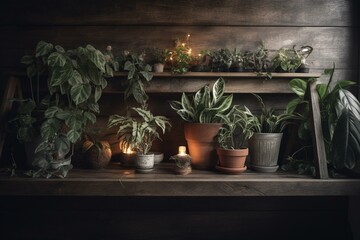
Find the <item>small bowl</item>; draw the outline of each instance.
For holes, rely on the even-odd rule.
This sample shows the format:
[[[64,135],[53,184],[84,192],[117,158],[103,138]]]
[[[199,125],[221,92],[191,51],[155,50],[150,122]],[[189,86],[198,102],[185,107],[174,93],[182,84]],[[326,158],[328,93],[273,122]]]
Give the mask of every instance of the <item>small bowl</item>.
[[[164,157],[164,154],[160,152],[152,152],[154,155],[154,164],[156,165],[163,161]]]

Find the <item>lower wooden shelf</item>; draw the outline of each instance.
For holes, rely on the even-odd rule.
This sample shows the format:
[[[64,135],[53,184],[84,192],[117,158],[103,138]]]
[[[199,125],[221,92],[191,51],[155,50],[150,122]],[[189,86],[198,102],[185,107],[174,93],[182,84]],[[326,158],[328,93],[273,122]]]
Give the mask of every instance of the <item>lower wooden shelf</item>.
[[[135,196],[185,196],[189,197],[194,196],[210,196],[214,197],[235,196],[343,196],[360,195],[360,179],[315,179],[309,176],[299,175],[280,172],[274,174],[258,173],[248,171],[239,175],[226,175],[213,171],[206,171],[194,170],[190,175],[184,176],[173,175],[171,163],[162,163],[155,168],[153,172],[146,174],[135,173],[135,170],[122,169],[114,163],[111,169],[97,170],[87,170],[73,169],[65,179],[37,179],[26,177],[10,177],[4,175],[0,176],[0,196]]]

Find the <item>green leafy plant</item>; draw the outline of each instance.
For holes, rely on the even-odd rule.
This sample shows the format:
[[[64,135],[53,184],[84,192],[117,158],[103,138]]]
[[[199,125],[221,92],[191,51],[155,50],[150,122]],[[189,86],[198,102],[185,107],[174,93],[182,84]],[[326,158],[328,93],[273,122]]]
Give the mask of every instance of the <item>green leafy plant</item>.
[[[37,45],[34,56],[27,55],[22,58],[22,62],[27,65],[27,71],[30,81],[35,75],[39,81],[41,74],[47,74],[48,77],[47,84],[49,95],[41,102],[44,107],[44,112],[40,132],[41,141],[35,151],[36,155],[33,164],[36,170],[30,174],[33,176],[44,176],[48,177],[53,175],[65,177],[72,165],[60,165],[60,161],[68,162],[73,153],[73,144],[79,140],[85,128],[88,124],[96,122],[96,113],[99,113],[99,108],[98,101],[102,94],[102,90],[107,86],[107,82],[104,76],[111,75],[113,71],[107,71],[107,63],[104,54],[90,45],[67,51],[59,45],[54,46],[53,44],[40,41]],[[40,105],[39,97],[37,97],[34,103]],[[27,123],[34,124],[34,118]],[[32,98],[34,98],[33,89],[31,89]],[[32,103],[30,109],[36,109]]]
[[[163,116],[154,116],[150,111],[139,108],[131,108],[140,116],[140,120],[135,118],[127,116],[112,115],[109,117],[108,126],[110,128],[117,126],[119,126],[118,128],[117,135],[120,141],[123,145],[124,149],[131,149],[135,150],[139,153],[146,154],[150,151],[152,144],[155,139],[161,139],[157,129],[161,128],[163,135],[167,128],[168,130],[171,126],[169,119]]]
[[[355,84],[353,81],[339,80],[331,87],[335,66],[331,69],[326,69],[324,73],[330,76],[328,84],[318,84],[316,89],[319,96],[322,125],[327,156],[329,165],[338,170],[352,170],[359,161],[360,151],[360,103],[352,93],[345,89]],[[299,127],[298,134],[300,138],[311,141],[310,135],[309,104],[304,98],[307,86],[306,81],[299,79],[294,79],[289,83],[292,89],[299,97],[289,102],[288,107],[289,111],[294,111],[299,105],[303,105],[302,112],[303,119]]]
[[[169,56],[169,50],[165,49],[157,48],[153,48],[151,52],[152,52],[153,60],[154,65],[156,63],[160,63],[165,64],[166,61]]]
[[[170,55],[169,59],[171,67],[171,72],[174,74],[181,74],[189,71],[190,63],[192,59],[191,56],[191,49],[188,45],[188,37],[185,42],[183,42],[179,39],[178,38],[175,42],[175,49],[172,51],[170,51]]]
[[[212,71],[217,72],[224,72],[228,71],[232,63],[233,58],[232,55],[231,51],[228,49],[219,49],[221,50],[216,50],[210,51],[210,56],[211,58],[210,65],[212,69]]]
[[[191,96],[187,96],[184,92],[182,95],[181,101],[170,101],[171,108],[175,110],[185,121],[189,122],[206,123],[210,123],[221,122],[222,116],[227,114],[231,109],[232,102],[233,98],[233,94],[226,96],[224,95],[225,87],[225,82],[223,78],[219,78],[214,84],[211,92],[209,85],[206,85],[195,93],[195,95]]]
[[[272,108],[268,109],[259,95],[255,94],[253,94],[257,99],[261,106],[261,110],[260,114],[254,115],[249,111],[248,114],[254,117],[256,124],[254,124],[254,132],[261,133],[279,133],[284,131],[285,127],[289,124],[290,124],[290,120],[299,119],[300,119],[300,117],[295,115],[296,114],[286,112],[279,114],[277,114],[275,108]]]
[[[119,62],[115,60],[115,58],[112,52],[112,46],[110,45],[108,45],[103,54],[104,54],[105,60],[106,61],[105,68],[105,72],[107,77],[112,77],[114,72],[115,71],[119,71]]]
[[[293,72],[297,69],[298,69],[302,62],[302,57],[299,53],[299,52],[295,50],[295,46],[293,46],[293,49],[282,48],[280,49],[279,50],[277,55],[273,60],[272,66],[274,70],[280,70],[286,72]]]
[[[144,62],[144,54],[138,55],[129,53],[127,56],[127,59],[124,65],[124,70],[128,71],[127,80],[128,78],[128,83],[125,92],[124,97],[126,101],[132,95],[136,101],[143,107],[141,108],[146,108],[148,97],[144,89],[144,82],[148,82],[152,80],[153,76],[150,65]]]
[[[247,140],[250,139],[253,134],[253,130],[257,123],[256,119],[251,113],[249,109],[245,105],[243,110],[238,107],[239,106],[234,106],[228,114],[220,117],[223,119],[223,125],[220,129],[218,136],[218,142],[220,147],[226,149],[238,149],[245,148]]]

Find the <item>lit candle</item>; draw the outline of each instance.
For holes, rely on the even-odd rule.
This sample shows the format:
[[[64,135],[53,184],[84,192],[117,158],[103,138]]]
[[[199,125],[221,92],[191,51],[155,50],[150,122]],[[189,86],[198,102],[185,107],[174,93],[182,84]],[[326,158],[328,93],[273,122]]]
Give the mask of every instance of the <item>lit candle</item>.
[[[178,154],[179,156],[183,156],[187,155],[186,152],[186,146],[179,146],[178,150]]]
[[[176,174],[185,175],[189,174],[191,171],[191,158],[186,152],[186,146],[179,146],[178,150],[178,154],[170,157],[170,159],[175,161],[174,170]]]

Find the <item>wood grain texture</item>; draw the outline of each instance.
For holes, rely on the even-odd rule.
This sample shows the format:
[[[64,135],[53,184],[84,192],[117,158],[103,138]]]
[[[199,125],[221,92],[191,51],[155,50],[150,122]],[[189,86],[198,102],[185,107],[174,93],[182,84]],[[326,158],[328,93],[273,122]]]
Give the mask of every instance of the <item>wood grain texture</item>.
[[[160,77],[156,77],[148,84],[146,84],[145,92],[152,93],[170,93],[195,92],[207,84],[212,85],[219,76],[224,76],[226,84],[225,92],[230,93],[292,93],[292,92],[289,86],[289,82],[293,77],[276,77],[276,73],[272,79],[268,79],[256,77],[256,74],[242,74],[238,77],[228,77],[226,73],[222,74],[214,74],[210,73],[203,75],[206,77],[190,77],[193,75],[189,75],[185,77],[181,76]],[[126,80],[123,78],[114,78],[109,80],[108,88],[104,89],[104,93],[110,93],[123,92],[126,85]],[[252,75],[249,77],[243,77],[242,75]],[[319,76],[314,74],[313,74],[310,76]],[[308,77],[304,77],[305,80]]]
[[[325,179],[329,177],[328,175],[327,160],[325,145],[323,133],[322,128],[322,124],[320,112],[320,108],[319,97],[316,88],[316,81],[311,82],[309,81],[307,86],[310,105],[311,118],[312,128],[312,136],[314,151],[314,161],[316,169],[316,173],[317,177],[321,179]]]
[[[0,10],[0,23],[8,25],[111,25],[236,25],[303,26],[351,26],[355,24],[350,15],[356,1],[339,0],[333,1],[323,0],[311,1],[313,0],[290,1],[234,0],[212,1],[202,0],[198,1],[184,0],[180,1],[174,0],[159,0],[151,1],[141,0],[125,1],[105,0],[101,1],[85,0],[80,1],[64,0],[56,3],[55,7],[50,7],[47,0],[23,1],[17,1],[3,0]]]
[[[0,31],[5,33],[0,40],[0,44],[8,47],[0,49],[3,56],[0,60],[0,67],[21,67],[20,58],[25,54],[34,51],[37,42],[42,40],[61,45],[67,49],[83,46],[90,43],[99,49],[104,49],[109,44],[113,46],[115,55],[120,55],[124,49],[139,52],[143,49],[150,47],[159,47],[172,49],[176,38],[191,34],[190,43],[193,53],[197,53],[201,50],[225,48],[233,49],[237,47],[244,50],[256,50],[261,39],[267,48],[274,50],[284,47],[311,45],[315,49],[308,59],[309,67],[317,69],[331,68],[334,61],[339,69],[357,69],[358,58],[356,50],[359,46],[359,36],[353,33],[352,28],[324,27],[272,27],[254,26],[250,27],[206,26],[201,27],[191,26],[178,27],[170,26],[56,26],[52,27],[42,26],[30,26],[28,27],[0,27]]]
[[[172,171],[172,163],[161,163],[152,173],[146,174],[139,174],[130,169],[120,169],[119,164],[117,169],[93,170],[72,170],[67,178],[63,179],[35,179],[23,177],[15,177],[11,178],[2,176],[0,179],[0,195],[5,196],[194,196],[277,196],[335,196],[360,195],[360,179],[314,179],[310,177],[285,173],[267,174],[260,174],[249,172],[239,175],[225,175],[210,171],[201,171],[193,170],[192,174],[185,176],[174,175]]]

